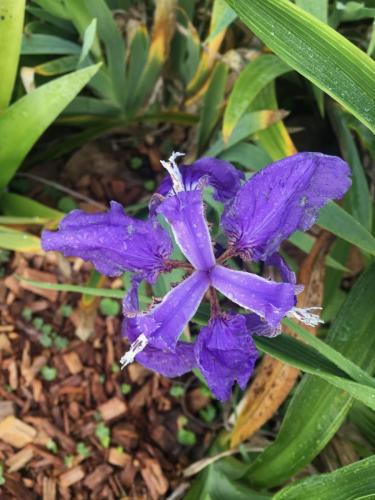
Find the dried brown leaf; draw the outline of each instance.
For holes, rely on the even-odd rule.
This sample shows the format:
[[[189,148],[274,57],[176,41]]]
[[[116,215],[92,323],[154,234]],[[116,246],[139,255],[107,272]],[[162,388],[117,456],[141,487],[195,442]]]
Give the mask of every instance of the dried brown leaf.
[[[231,447],[235,447],[252,436],[260,427],[270,419],[285,400],[296,382],[299,375],[299,370],[283,363],[266,354],[260,363],[255,377],[245,394],[239,406],[239,414],[231,435]],[[302,263],[298,277],[298,283],[303,284],[305,288],[298,298],[298,307],[304,307],[321,306],[323,298],[324,277],[325,269],[325,258],[331,243],[331,236],[324,231],[316,241],[310,253]],[[312,334],[316,334],[316,329],[312,327],[306,327]],[[293,335],[293,333],[284,328],[284,332]]]

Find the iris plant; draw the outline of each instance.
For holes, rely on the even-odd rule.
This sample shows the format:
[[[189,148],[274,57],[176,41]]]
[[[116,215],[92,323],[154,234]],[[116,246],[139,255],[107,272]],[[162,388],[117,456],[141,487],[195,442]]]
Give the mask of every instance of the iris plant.
[[[151,200],[149,220],[138,220],[127,215],[118,203],[113,202],[107,213],[87,214],[75,209],[63,219],[58,232],[44,231],[42,239],[44,250],[60,250],[67,256],[77,256],[92,262],[96,269],[104,275],[117,276],[126,271],[132,273],[132,284],[123,304],[123,332],[132,345],[121,361],[123,367],[135,360],[147,367],[169,377],[179,376],[198,366],[215,396],[222,400],[229,398],[235,380],[244,389],[253,370],[257,355],[252,335],[273,336],[281,332],[280,323],[285,316],[291,316],[310,324],[317,324],[320,320],[311,310],[296,308],[296,296],[301,290],[293,273],[278,252],[281,243],[297,230],[306,231],[316,222],[319,209],[330,200],[341,198],[350,186],[350,171],[346,163],[339,158],[315,153],[301,153],[277,162],[255,174],[246,183],[243,174],[226,161],[205,157],[190,165],[178,166],[176,161],[180,153],[174,153],[168,162],[162,162],[168,174]],[[142,280],[154,284],[160,273],[167,273],[177,267],[187,270],[185,279],[169,291],[162,301],[153,305],[146,311],[139,311],[138,288]],[[227,249],[212,244],[203,201],[203,192],[207,186],[213,187],[213,198],[225,206],[220,224],[227,239]],[[180,340],[181,334],[205,297],[211,302],[211,318],[193,343]],[[247,261],[262,262],[279,270],[283,282],[276,282],[248,272],[231,269],[225,264],[234,257]],[[160,224],[160,216],[167,220],[177,244],[188,262],[170,260],[173,245],[170,235]],[[233,304],[231,312],[221,310],[217,290]],[[234,304],[247,312],[239,313]]]

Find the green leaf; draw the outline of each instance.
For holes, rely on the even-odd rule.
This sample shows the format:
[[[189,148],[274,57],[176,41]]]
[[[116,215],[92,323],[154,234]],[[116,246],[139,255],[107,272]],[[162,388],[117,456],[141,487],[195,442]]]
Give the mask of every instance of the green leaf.
[[[25,6],[25,0],[2,0],[0,3],[0,62],[0,110],[7,107],[10,101],[12,94],[18,66],[20,51],[24,18]]]
[[[59,221],[64,215],[64,213],[60,212],[30,198],[14,193],[6,192],[0,195],[0,210],[5,214],[10,216],[23,217],[27,216],[37,218],[43,218],[49,221]]]
[[[333,202],[330,202],[320,210],[319,218],[317,222],[320,226],[347,241],[355,245],[365,252],[375,255],[375,239],[368,230],[364,227],[353,217],[337,204]]]
[[[373,131],[375,130],[375,62],[362,51],[333,29],[296,6],[287,0],[227,0],[227,2],[254,33],[285,62],[344,106]]]
[[[79,59],[77,55],[68,55],[54,59],[38,65],[33,68],[35,73],[44,76],[53,76],[73,71],[77,68],[77,66]]]
[[[246,478],[250,483],[259,487],[272,487],[286,480],[308,464],[320,452],[333,436],[344,420],[353,402],[353,398],[346,392],[334,387],[326,382],[310,375],[305,375],[297,388],[289,405],[277,438],[250,466]],[[371,266],[365,274],[356,282],[328,334],[326,343],[357,365],[372,374],[375,364],[373,353],[375,346],[375,338],[372,334],[375,317],[375,310],[373,306],[375,299],[375,266]]]
[[[357,426],[361,433],[366,439],[372,447],[375,447],[375,412],[370,409],[364,405],[358,402],[356,402],[353,406],[349,414],[349,419]]]
[[[306,11],[313,15],[317,18],[323,22],[327,24],[328,20],[328,0],[295,0],[296,5]]]
[[[8,250],[24,252],[33,252],[38,253],[41,251],[40,240],[37,236],[32,235],[25,232],[15,230],[4,226],[0,226],[0,247]]]
[[[198,130],[198,153],[202,152],[203,148],[207,143],[216,124],[220,116],[228,74],[228,69],[226,65],[222,63],[218,63],[213,72],[208,89],[204,96],[203,105],[201,109],[201,113]]]
[[[351,200],[351,209],[353,215],[359,223],[369,231],[372,229],[372,200],[367,181],[358,151],[355,142],[347,125],[345,119],[345,114],[340,110],[338,106],[330,106],[329,109],[331,119],[333,124],[343,157],[349,164],[352,170],[352,186],[349,192],[349,196]]]
[[[314,16],[318,19],[326,24],[328,23],[328,0],[316,0],[312,1],[308,0],[296,0],[295,2],[297,6],[308,12]],[[324,116],[324,93],[319,88],[312,84],[312,89],[316,100],[318,105],[319,110],[322,116]]]
[[[229,162],[233,162],[237,163],[242,166],[253,171],[259,170],[272,163],[272,159],[264,150],[264,149],[257,145],[243,142],[241,142],[227,149],[221,154],[220,153],[220,158],[225,160]]]
[[[83,42],[82,49],[79,60],[80,65],[87,57],[88,57],[89,53],[93,46],[95,42],[96,38],[97,20],[93,19],[90,24],[89,24],[85,30],[83,38]]]
[[[221,137],[205,152],[205,156],[217,156],[226,150],[261,130],[265,129],[274,123],[280,120],[284,115],[283,111],[263,110],[265,111],[257,111],[245,113],[240,119],[227,142]]]
[[[246,485],[237,480],[244,466],[241,462],[232,458],[219,461],[205,468],[194,482],[192,487],[184,498],[184,500],[221,500],[225,499],[232,500],[264,500],[272,498],[265,493],[259,493],[252,490]],[[234,468],[234,473],[229,469]],[[228,467],[229,463],[231,467]]]
[[[293,69],[277,57],[273,55],[264,55],[259,57],[245,67],[237,79],[228,101],[224,115],[222,131],[224,140],[227,141],[241,118],[260,91],[278,77],[292,70]]]
[[[310,500],[340,500],[374,498],[375,484],[375,456],[373,456],[341,468],[333,472],[322,474],[318,474],[303,480],[295,482],[278,492],[273,498],[275,500],[299,500],[303,498]]]
[[[329,345],[307,331],[299,324],[287,318],[283,322],[289,329],[293,330],[295,334],[303,339],[306,343],[312,347],[342,370],[354,380],[359,383],[375,388],[375,379],[359,367],[349,359],[344,356],[338,351],[333,348]]]
[[[257,140],[262,147],[274,161],[278,160],[296,153],[297,151],[289,134],[283,122],[279,121],[271,125],[264,130],[259,131],[257,134]],[[278,105],[275,87],[275,81],[266,86],[255,98],[250,107],[251,111],[255,111],[265,109],[278,110]]]
[[[98,33],[100,38],[104,44],[106,53],[107,63],[114,94],[119,105],[123,105],[125,100],[125,52],[124,41],[116,23],[115,22],[112,13],[104,0],[85,0],[85,4],[92,17],[97,18],[98,24]]]
[[[298,231],[288,238],[291,243],[301,250],[307,254],[311,251],[315,241],[315,238],[309,234]],[[327,267],[330,267],[334,269],[346,272],[350,270],[342,264],[337,260],[332,257],[329,254],[326,258],[326,263]]]
[[[68,40],[51,35],[39,34],[33,34],[31,35],[24,35],[22,40],[21,51],[21,55],[39,55],[43,54],[47,55],[58,54],[80,54],[81,50],[80,46]]]
[[[212,23],[210,27],[210,33],[208,37],[204,41],[204,43],[208,43],[224,30],[236,19],[237,15],[235,11],[226,4],[224,0],[216,0],[215,15]]]
[[[53,290],[71,292],[95,296],[122,299],[126,293],[126,290],[113,289],[93,288],[91,287],[62,284],[48,283],[42,282],[26,279],[21,276],[18,276],[18,280],[19,279],[37,287],[49,290]]]
[[[0,190],[4,188],[13,176],[27,154],[43,132],[56,118],[66,106],[88,82],[97,71],[99,66],[95,65],[61,77],[38,88],[22,98],[7,109],[0,117]]]

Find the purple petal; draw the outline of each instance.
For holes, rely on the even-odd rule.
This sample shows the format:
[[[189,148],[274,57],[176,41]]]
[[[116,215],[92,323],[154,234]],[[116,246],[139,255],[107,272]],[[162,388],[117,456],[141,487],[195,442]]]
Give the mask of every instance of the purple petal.
[[[275,253],[267,257],[265,263],[270,266],[276,267],[279,270],[282,280],[289,283],[296,284],[296,276],[294,272],[289,268],[285,261],[279,253],[275,252]]]
[[[183,180],[186,191],[194,190],[198,187],[200,179],[206,176],[208,184],[214,188],[214,198],[218,201],[225,202],[232,198],[240,188],[241,182],[244,178],[244,174],[235,168],[228,162],[214,158],[207,157],[199,160],[190,165],[184,165],[179,167]],[[158,193],[166,196],[172,192],[172,184],[170,176],[168,174],[163,180],[159,186]]]
[[[135,357],[136,361],[146,367],[167,377],[175,377],[180,376],[192,370],[196,365],[194,350],[194,344],[180,341],[179,340],[174,351],[162,350],[149,345],[140,353]]]
[[[251,335],[254,335],[270,337],[274,337],[278,335],[282,332],[281,326],[280,322],[277,326],[272,326],[257,315],[257,314],[252,313],[244,315],[246,321],[246,325],[248,330]]]
[[[158,208],[157,212],[163,215],[171,226],[177,243],[181,250],[194,267],[199,270],[207,270],[211,268],[215,265],[215,260],[209,232],[205,218],[201,191],[183,191],[165,199]]]
[[[221,400],[226,400],[230,398],[232,387],[235,381],[244,389],[253,370],[255,362],[257,358],[257,352],[253,341],[247,327],[245,318],[241,315],[224,315],[212,319],[206,327],[202,329],[196,341],[195,348],[195,352],[198,366],[201,371],[214,395]]]
[[[132,340],[143,333],[148,339],[149,345],[164,350],[174,351],[176,347],[177,341],[184,328],[196,312],[203,297],[209,285],[209,279],[206,272],[197,271],[173,289],[164,297],[162,302],[146,313],[137,314],[128,314],[130,322],[130,332],[124,332]]]
[[[212,285],[232,301],[247,309],[256,313],[267,321],[271,326],[276,326],[289,310],[295,306],[295,286],[287,283],[278,283],[267,280],[254,274],[240,271],[236,271],[216,265],[210,274]]]
[[[277,162],[254,175],[250,180],[241,187],[233,201],[225,210],[222,219],[222,223],[229,240],[231,246],[245,258],[251,258],[255,260],[264,260],[270,255],[277,251],[282,241],[287,238],[298,229],[305,231],[313,225],[318,216],[319,209],[330,200],[341,198],[351,185],[350,177],[350,170],[347,164],[339,158],[316,153],[300,153]]]
[[[121,205],[112,200],[110,210],[104,213],[88,214],[76,209],[69,214],[61,221],[58,232],[42,231],[42,245],[44,250],[54,250],[63,252],[65,256],[75,256],[91,262],[100,273],[110,276],[117,276],[126,271],[137,272],[152,282],[156,280],[158,273],[166,268],[166,260],[172,252],[173,246],[168,234],[156,220],[141,221],[126,215]]]

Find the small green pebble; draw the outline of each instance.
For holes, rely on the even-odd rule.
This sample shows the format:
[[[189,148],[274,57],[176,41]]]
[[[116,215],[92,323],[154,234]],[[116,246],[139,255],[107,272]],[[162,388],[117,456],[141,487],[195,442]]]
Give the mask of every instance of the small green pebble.
[[[47,348],[51,347],[53,342],[50,336],[45,334],[43,334],[39,339],[40,344],[44,347]]]
[[[103,315],[108,316],[115,316],[119,314],[120,310],[120,306],[119,302],[110,298],[105,298],[100,301],[100,310]]]
[[[205,386],[201,386],[200,389],[200,391],[203,396],[212,397],[212,394],[209,388]]]
[[[104,384],[106,380],[106,376],[103,374],[102,373],[99,377],[99,380],[101,384]]]
[[[64,463],[66,467],[71,468],[73,464],[74,458],[75,457],[71,454],[69,454],[64,457]]]
[[[30,321],[32,317],[32,310],[30,308],[26,307],[24,308],[23,309],[21,314],[23,318],[24,319],[27,321]]]
[[[59,311],[62,316],[67,318],[70,317],[71,314],[73,310],[72,306],[65,304],[60,307]]]
[[[116,363],[113,363],[111,367],[111,372],[115,374],[120,372],[121,370],[120,366]]]
[[[40,369],[43,378],[47,381],[52,381],[56,379],[57,375],[57,369],[53,367],[49,367],[47,364]]]
[[[110,437],[110,429],[102,422],[100,422],[97,426],[95,432],[96,438],[97,436],[101,444],[104,448],[108,448],[109,447],[111,438]]]
[[[50,451],[55,454],[57,454],[58,450],[58,448],[57,444],[54,440],[50,439],[46,444],[46,448]]]
[[[137,170],[142,166],[142,159],[138,157],[135,157],[130,159],[130,165],[132,169]]]
[[[183,396],[185,393],[185,389],[183,386],[179,385],[174,385],[170,388],[169,393],[170,395],[177,398]]]
[[[76,450],[78,454],[85,458],[87,458],[90,456],[91,452],[89,448],[83,442],[79,442],[76,446]]]
[[[207,406],[207,407],[200,410],[199,413],[200,416],[202,420],[208,423],[212,422],[215,418],[216,414],[216,410],[214,406],[210,405]]]
[[[156,189],[155,188],[156,185],[154,180],[148,180],[144,182],[144,187],[147,191],[152,192]]]
[[[184,415],[180,415],[177,420],[177,424],[178,428],[182,428],[188,423],[188,419]]]
[[[5,385],[5,390],[10,393],[14,391],[14,389],[8,384]]]
[[[184,429],[179,429],[177,433],[177,441],[181,444],[185,446],[191,446],[195,444],[196,444],[197,440],[195,433],[191,431]]]
[[[46,335],[49,335],[52,331],[52,325],[48,324],[44,324],[41,329],[41,332]]]
[[[69,196],[62,196],[64,197],[60,198],[57,204],[57,208],[61,211],[67,213],[77,208],[77,205],[73,198]]]
[[[5,484],[5,479],[3,475],[4,471],[3,466],[4,465],[0,464],[0,486]]]
[[[121,385],[121,391],[123,395],[127,395],[127,394],[131,393],[132,389],[132,386],[129,384],[124,383],[124,384]]]
[[[33,319],[32,323],[34,327],[38,330],[41,330],[44,324],[43,318],[37,317]]]
[[[54,339],[54,341],[53,341],[56,348],[60,350],[67,348],[69,344],[69,340],[60,336],[57,335]]]

